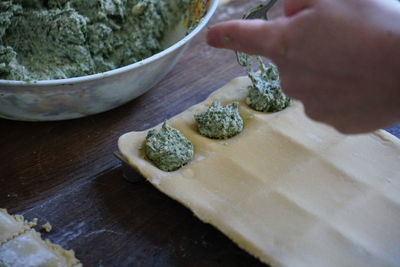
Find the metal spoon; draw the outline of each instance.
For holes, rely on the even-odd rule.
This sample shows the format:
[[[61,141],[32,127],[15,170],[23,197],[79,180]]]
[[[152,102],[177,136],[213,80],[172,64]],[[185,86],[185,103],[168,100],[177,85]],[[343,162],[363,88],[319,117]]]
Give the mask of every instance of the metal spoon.
[[[242,18],[246,20],[251,19],[261,19],[268,20],[267,13],[274,5],[277,1],[278,0],[269,0],[268,2],[264,4],[260,4],[257,6],[251,9],[244,14]],[[236,55],[238,63],[242,66],[247,66],[247,64],[249,60],[248,55],[244,53],[236,51]]]

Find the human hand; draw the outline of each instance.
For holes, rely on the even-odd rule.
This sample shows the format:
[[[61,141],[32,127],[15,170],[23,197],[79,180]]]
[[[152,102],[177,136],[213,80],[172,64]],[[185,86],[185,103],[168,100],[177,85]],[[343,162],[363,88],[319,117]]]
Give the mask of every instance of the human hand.
[[[330,124],[343,133],[357,133],[373,131],[400,121],[400,4],[394,0],[283,0],[285,16],[277,19],[268,21],[256,20],[249,21],[237,20],[221,23],[208,30],[207,40],[210,45],[220,48],[227,48],[270,58],[279,67],[282,88],[287,95],[303,102],[306,113],[310,118]]]

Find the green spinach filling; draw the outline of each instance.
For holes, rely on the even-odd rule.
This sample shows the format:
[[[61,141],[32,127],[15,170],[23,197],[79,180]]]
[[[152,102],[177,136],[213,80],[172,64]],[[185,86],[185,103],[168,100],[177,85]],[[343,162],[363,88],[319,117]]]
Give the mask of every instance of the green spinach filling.
[[[248,75],[252,82],[248,95],[246,98],[246,103],[252,108],[257,111],[264,112],[275,112],[280,111],[286,108],[290,103],[290,99],[282,92],[280,82],[278,69],[275,65],[271,64],[267,67],[264,64],[261,58],[257,57],[259,65],[260,72],[258,73],[254,72],[251,68],[250,58],[247,62],[247,71]]]
[[[162,50],[162,40],[167,30],[176,25],[183,19],[193,0],[15,0],[11,1],[0,1],[0,79],[13,80],[43,80],[69,78],[103,72],[134,63],[150,56]]]
[[[174,171],[180,168],[188,163],[193,157],[194,153],[194,149],[193,144],[176,129],[167,125],[168,124],[164,123],[159,131],[157,130],[150,130],[147,135],[145,145],[145,151],[147,158],[153,162],[158,168],[164,171]]]
[[[204,136],[211,138],[220,139],[226,139],[234,136],[240,133],[243,129],[243,121],[239,113],[239,103],[235,102],[226,106],[222,106],[219,100],[215,100],[205,113],[194,116],[197,123],[199,133]]]

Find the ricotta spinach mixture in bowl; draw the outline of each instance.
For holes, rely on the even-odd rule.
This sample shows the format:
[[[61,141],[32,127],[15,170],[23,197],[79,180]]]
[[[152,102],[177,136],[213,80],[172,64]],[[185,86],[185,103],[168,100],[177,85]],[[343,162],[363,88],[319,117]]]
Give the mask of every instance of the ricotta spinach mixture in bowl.
[[[182,21],[184,17],[194,0],[15,0],[7,1],[1,0],[0,5],[0,79],[11,80],[45,80],[69,78],[88,75],[103,72],[134,63],[150,56],[162,50],[162,40],[167,31]]]

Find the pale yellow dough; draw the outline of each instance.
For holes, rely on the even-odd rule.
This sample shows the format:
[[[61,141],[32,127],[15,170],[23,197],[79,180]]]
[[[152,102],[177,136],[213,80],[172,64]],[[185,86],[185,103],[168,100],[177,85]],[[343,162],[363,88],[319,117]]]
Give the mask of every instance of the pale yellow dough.
[[[9,215],[5,209],[0,209],[0,245],[10,240],[16,236],[23,233],[29,229],[33,226],[35,226],[24,220],[23,216],[19,215]]]
[[[42,229],[49,233],[52,229],[52,227],[50,223],[48,222],[41,226]]]
[[[142,147],[147,131],[127,133],[119,138],[118,146],[123,157],[158,189],[188,207],[202,220],[213,225],[229,237],[241,247],[264,262],[277,266],[400,266],[400,140],[384,131],[364,135],[348,136],[340,134],[330,127],[312,121],[305,116],[301,104],[296,101],[287,109],[278,113],[266,114],[256,112],[247,107],[244,101],[250,83],[247,78],[237,78],[218,90],[205,101],[170,119],[168,123],[182,132],[195,145],[195,156],[193,161],[177,171],[168,173],[160,170],[144,158]],[[221,99],[224,104],[239,100],[241,114],[245,121],[244,131],[236,137],[222,141],[207,139],[196,132],[193,115],[204,111],[214,99]]]
[[[34,230],[31,230],[0,246],[0,266],[15,266],[34,267],[38,266],[43,267],[56,267],[81,266],[74,256],[73,251],[66,251],[58,246],[42,240],[39,233]]]
[[[33,223],[25,221],[21,215],[9,215],[6,210],[0,208],[0,237],[4,238],[5,241],[0,244],[0,266],[3,267],[59,267],[77,267],[82,266],[79,261],[76,259],[72,250],[67,251],[59,246],[46,241],[42,240],[40,234],[30,227],[36,226],[36,219]]]

